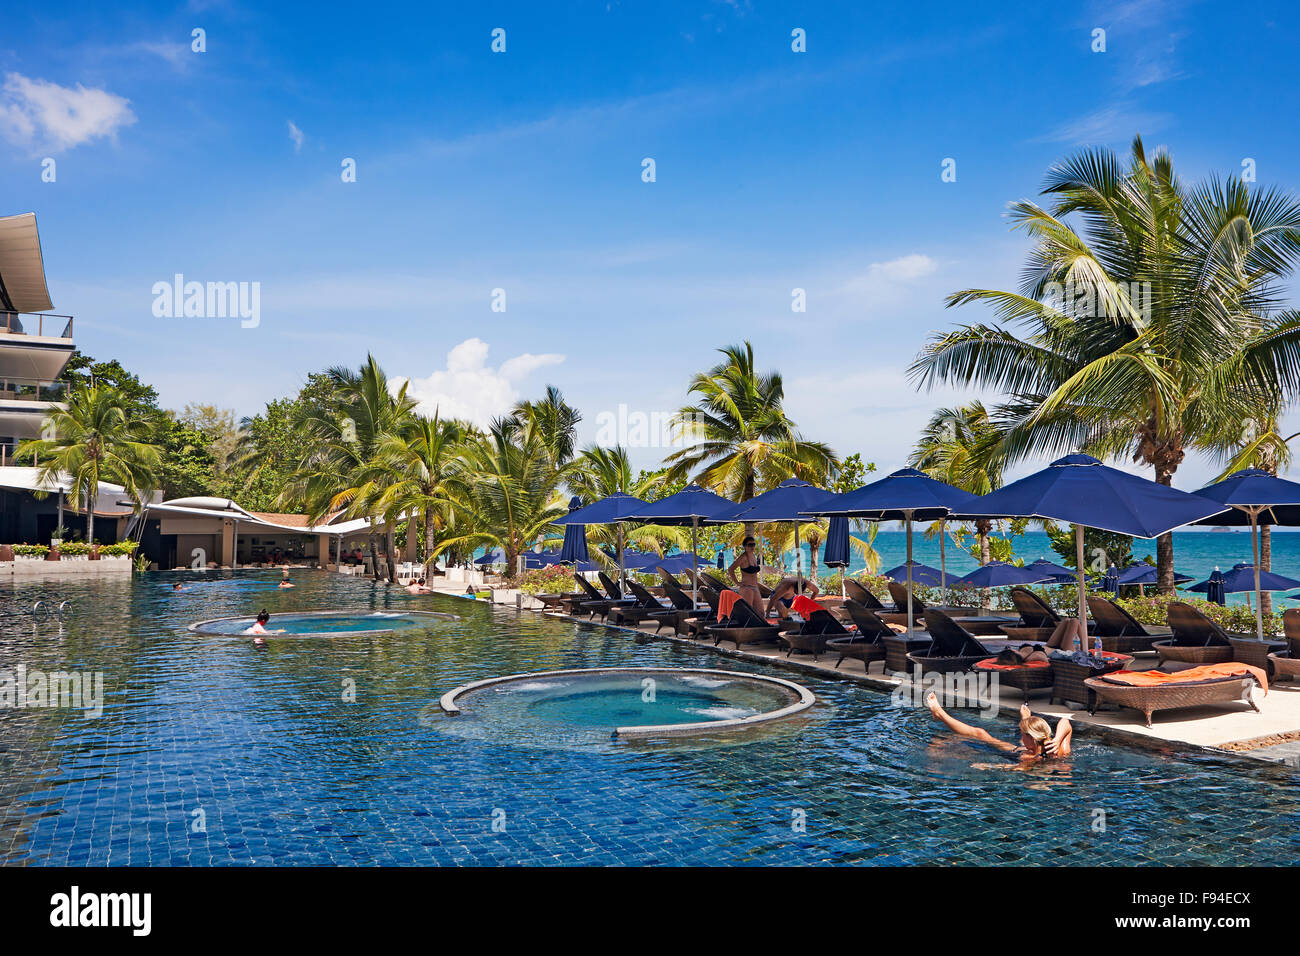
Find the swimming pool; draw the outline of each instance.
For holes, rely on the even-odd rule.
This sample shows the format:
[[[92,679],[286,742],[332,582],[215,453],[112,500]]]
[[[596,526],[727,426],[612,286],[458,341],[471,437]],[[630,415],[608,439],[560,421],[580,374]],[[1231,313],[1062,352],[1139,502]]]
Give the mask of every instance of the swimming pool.
[[[0,710],[0,860],[8,864],[698,864],[827,863],[932,864],[1292,863],[1300,849],[1300,800],[1292,771],[1107,746],[1081,733],[1071,766],[1024,773],[973,767],[1001,762],[996,753],[939,735],[927,713],[892,708],[888,697],[848,683],[798,675],[819,700],[796,732],[763,733],[739,746],[536,748],[449,732],[437,704],[441,694],[464,683],[509,673],[602,666],[700,667],[789,676],[789,672],[664,643],[638,643],[626,633],[453,599],[416,598],[341,575],[298,573],[295,589],[243,597],[241,582],[257,572],[215,577],[204,589],[172,595],[166,576],[0,590],[0,666],[103,672],[103,716],[91,720],[72,710]],[[400,633],[254,644],[186,631],[192,621],[253,612],[264,605],[275,615],[327,607],[363,613],[425,609],[452,612],[462,619]],[[72,600],[77,610],[60,632],[56,622],[34,629],[29,612],[34,600]],[[1003,719],[994,732],[1011,739],[1015,725]]]

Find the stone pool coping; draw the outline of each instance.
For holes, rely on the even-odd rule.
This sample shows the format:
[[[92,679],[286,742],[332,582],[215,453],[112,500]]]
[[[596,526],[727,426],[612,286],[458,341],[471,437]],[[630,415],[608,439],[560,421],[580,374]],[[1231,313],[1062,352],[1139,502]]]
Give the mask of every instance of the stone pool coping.
[[[392,627],[345,631],[294,633],[276,633],[270,630],[265,636],[283,639],[360,636],[393,633],[401,629]],[[186,626],[187,631],[208,636],[229,637],[243,637],[251,635],[239,632],[205,630],[203,626],[230,621],[250,620],[250,627],[257,615],[235,615],[194,622]],[[357,617],[366,615],[355,610],[338,609],[312,612],[281,611],[277,616],[298,618],[341,616]],[[397,616],[425,617],[438,620],[459,621],[460,616],[447,612],[404,610],[399,612],[370,612],[390,614]]]
[[[781,708],[748,717],[689,723],[616,727],[613,732],[616,737],[627,739],[690,735],[747,728],[794,715],[808,709],[816,703],[816,696],[805,687],[792,681],[773,676],[706,668],[645,667],[623,666],[538,671],[495,677],[467,683],[440,696],[439,707],[450,717],[462,713],[455,700],[464,694],[485,687],[510,682],[568,675],[630,674],[637,675],[651,674],[723,676],[778,685],[796,695],[798,700]]]

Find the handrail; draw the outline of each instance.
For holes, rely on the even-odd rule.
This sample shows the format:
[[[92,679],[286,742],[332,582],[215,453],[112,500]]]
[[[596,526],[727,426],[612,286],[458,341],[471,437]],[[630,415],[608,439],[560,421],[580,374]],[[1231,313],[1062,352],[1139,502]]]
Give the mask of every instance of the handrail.
[[[50,337],[69,339],[73,338],[74,316],[45,313],[26,313],[7,311],[0,311],[0,332],[12,334],[31,334],[22,319],[25,315],[29,320],[35,319],[37,328],[35,335],[46,336],[48,324]],[[61,331],[56,336],[52,331],[59,327],[60,323],[64,323]]]

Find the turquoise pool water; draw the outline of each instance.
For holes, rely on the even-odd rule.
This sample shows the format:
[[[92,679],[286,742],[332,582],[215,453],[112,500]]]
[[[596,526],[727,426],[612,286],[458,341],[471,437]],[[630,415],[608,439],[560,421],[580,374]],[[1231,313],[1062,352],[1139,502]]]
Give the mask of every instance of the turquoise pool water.
[[[0,860],[9,865],[448,864],[1116,864],[1135,863],[1288,864],[1300,853],[1300,805],[1294,773],[1266,766],[1110,747],[1082,735],[1071,764],[1027,773],[997,769],[999,755],[938,733],[928,713],[892,707],[888,697],[847,683],[798,676],[820,699],[809,720],[729,746],[546,748],[455,732],[436,704],[443,692],[474,680],[539,670],[604,666],[703,667],[790,676],[789,672],[722,659],[705,650],[636,641],[624,633],[453,599],[412,597],[351,577],[302,573],[294,590],[249,596],[241,583],[257,574],[219,575],[204,589],[171,595],[168,577],[0,590],[0,671],[61,669],[103,674],[103,713],[98,719],[70,709],[0,709]],[[395,633],[253,643],[186,631],[192,621],[251,613],[265,604],[274,616],[329,607],[360,614],[425,609],[457,613],[462,619]],[[73,601],[78,611],[67,623],[34,627],[28,612],[36,599]],[[1000,719],[990,729],[1011,740],[1015,725]]]

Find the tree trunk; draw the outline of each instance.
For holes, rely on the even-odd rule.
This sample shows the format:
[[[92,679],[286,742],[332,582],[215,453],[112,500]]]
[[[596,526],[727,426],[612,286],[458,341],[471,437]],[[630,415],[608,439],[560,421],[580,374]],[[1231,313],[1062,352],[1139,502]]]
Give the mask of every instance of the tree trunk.
[[[87,519],[87,528],[86,541],[88,545],[93,545],[94,539],[94,501],[97,496],[97,487],[87,494],[87,505],[86,509]]]
[[[372,578],[377,581],[380,577],[379,548],[379,535],[375,528],[373,519],[369,526],[368,542],[371,554],[372,566]]]
[[[977,519],[975,525],[977,533],[980,555],[980,562],[981,566],[987,565],[991,558],[991,548],[989,536],[993,523],[988,519]],[[991,589],[981,589],[981,609],[991,609]]]
[[[393,521],[388,521],[385,539],[386,559],[388,567],[388,573],[387,578],[390,583],[396,583],[396,567],[395,526]]]
[[[1174,567],[1174,553],[1172,532],[1167,532],[1157,537],[1157,581],[1159,593],[1173,596],[1175,592]],[[1171,487],[1174,469],[1157,461],[1156,466],[1156,483]]]
[[[1264,525],[1259,528],[1260,540],[1260,572],[1266,572],[1271,570],[1271,526]],[[1272,613],[1271,592],[1263,590],[1260,595],[1260,607],[1263,615],[1267,616]]]
[[[430,562],[436,544],[435,537],[436,532],[433,509],[430,507],[425,509],[424,522],[425,552],[425,559],[426,563]]]

